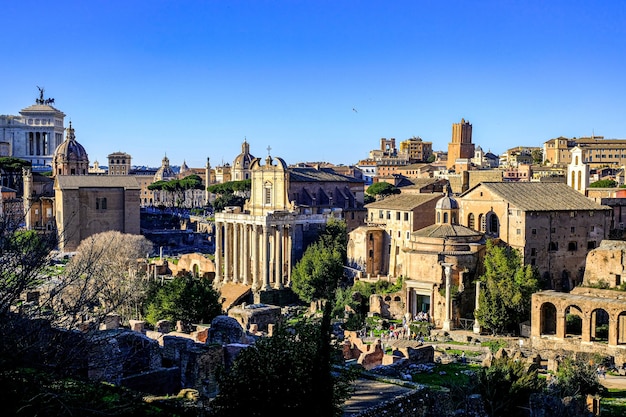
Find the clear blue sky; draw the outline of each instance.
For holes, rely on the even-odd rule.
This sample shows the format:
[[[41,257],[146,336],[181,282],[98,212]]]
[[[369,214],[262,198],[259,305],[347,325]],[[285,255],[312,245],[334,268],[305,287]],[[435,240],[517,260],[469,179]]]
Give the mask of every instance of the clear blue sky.
[[[465,118],[473,124],[473,142],[496,153],[517,145],[539,146],[552,137],[602,135],[608,138],[626,138],[626,1],[505,1],[350,1],[123,0],[30,1],[6,1],[1,8],[3,60],[1,65],[0,114],[14,114],[34,103],[40,85],[74,124],[78,141],[85,145],[91,161],[106,163],[106,155],[119,150],[132,154],[134,163],[158,166],[165,152],[173,163],[201,167],[209,156],[213,165],[234,160],[245,136],[255,156],[266,156],[266,146],[288,162],[321,161],[350,164],[368,156],[368,151],[379,146],[380,137],[395,137],[398,142],[415,135],[432,142],[434,149],[447,149],[453,123]]]

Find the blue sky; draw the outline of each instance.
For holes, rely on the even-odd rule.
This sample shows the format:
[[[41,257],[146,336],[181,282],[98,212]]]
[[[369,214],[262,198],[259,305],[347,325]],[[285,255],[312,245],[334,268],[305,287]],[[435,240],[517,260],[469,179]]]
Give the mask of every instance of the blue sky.
[[[132,154],[134,164],[158,166],[165,153],[172,163],[201,167],[209,156],[213,165],[233,161],[245,136],[255,156],[265,156],[270,145],[272,155],[283,157],[287,162],[318,161],[353,164],[379,146],[380,137],[395,137],[398,142],[415,135],[433,143],[433,149],[447,150],[452,124],[464,118],[473,124],[473,142],[496,153],[517,145],[539,146],[554,136],[580,137],[593,134],[626,139],[626,1],[358,1],[115,0],[61,1],[10,1],[2,6],[3,83],[0,92],[0,114],[14,114],[34,103],[40,85],[72,122],[91,159],[105,163],[107,154],[120,150]]]

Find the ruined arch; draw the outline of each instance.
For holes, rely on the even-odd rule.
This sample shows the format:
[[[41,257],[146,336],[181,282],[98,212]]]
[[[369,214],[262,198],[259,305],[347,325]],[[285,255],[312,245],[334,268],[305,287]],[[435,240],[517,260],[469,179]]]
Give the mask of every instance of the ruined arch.
[[[582,331],[583,315],[582,311],[578,306],[574,305],[570,305],[565,308],[565,332],[566,336],[578,337],[582,337]]]
[[[617,344],[626,344],[626,311],[622,311],[618,314],[617,319]]]
[[[546,302],[541,305],[541,316],[540,320],[541,326],[540,331],[541,335],[552,335],[556,334],[557,324],[557,311],[555,305],[549,302]]]
[[[601,308],[595,308],[591,313],[591,340],[596,341],[604,341],[608,342],[609,313],[605,309]]]

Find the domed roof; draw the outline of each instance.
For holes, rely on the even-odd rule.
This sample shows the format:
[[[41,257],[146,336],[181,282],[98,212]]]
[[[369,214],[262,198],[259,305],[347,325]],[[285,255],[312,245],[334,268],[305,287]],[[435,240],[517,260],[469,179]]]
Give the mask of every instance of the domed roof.
[[[442,198],[438,200],[436,204],[435,209],[444,210],[450,210],[457,209],[459,208],[458,203],[457,201],[448,194]]]
[[[88,156],[84,147],[80,143],[76,141],[74,130],[70,121],[65,141],[60,144],[55,151],[54,156],[54,160],[60,162],[60,161],[67,162],[88,162]]]
[[[169,165],[169,158],[165,155],[162,160],[162,164],[155,174],[154,180],[156,181],[173,179],[177,176]]]
[[[249,153],[249,144],[245,139],[242,145],[242,151],[235,159],[232,166],[236,169],[249,169],[250,165],[252,161],[255,157]]]

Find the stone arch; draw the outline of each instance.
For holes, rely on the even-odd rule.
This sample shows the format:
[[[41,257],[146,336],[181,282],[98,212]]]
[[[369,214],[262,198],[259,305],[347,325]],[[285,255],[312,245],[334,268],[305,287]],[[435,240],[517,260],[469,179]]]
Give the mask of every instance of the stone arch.
[[[565,308],[565,334],[571,336],[578,337],[582,337],[583,316],[583,312],[578,306],[574,305],[570,305]]]
[[[626,344],[626,311],[621,311],[617,316],[617,344]]]
[[[542,304],[540,308],[541,314],[540,325],[540,334],[554,335],[556,334],[557,324],[557,311],[555,305],[549,302],[547,302]]]
[[[591,340],[596,341],[608,341],[609,323],[609,313],[605,309],[601,308],[595,308],[591,313]]]

